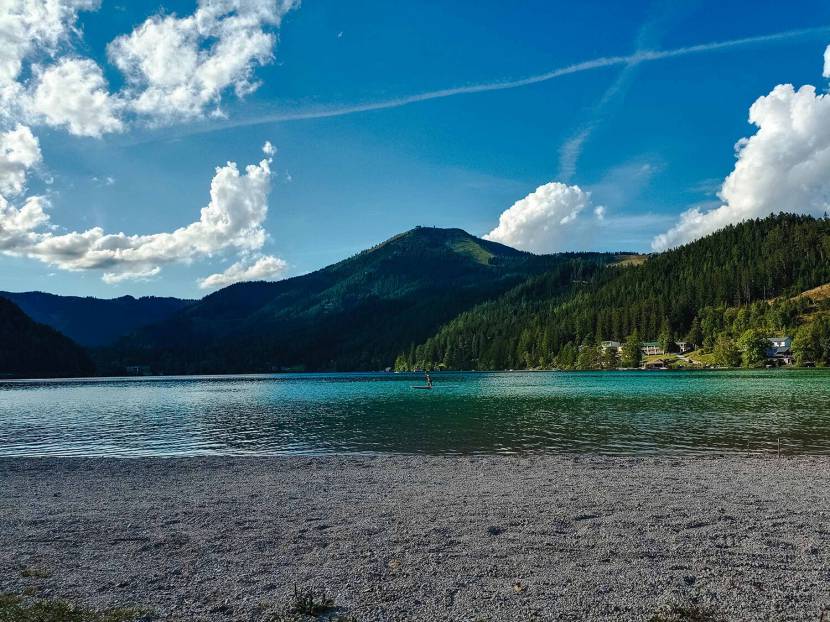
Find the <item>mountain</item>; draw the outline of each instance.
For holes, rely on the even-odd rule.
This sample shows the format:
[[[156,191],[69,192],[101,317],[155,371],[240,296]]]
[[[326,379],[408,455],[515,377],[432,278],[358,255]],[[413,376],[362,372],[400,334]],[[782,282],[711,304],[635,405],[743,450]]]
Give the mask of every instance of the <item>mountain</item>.
[[[564,285],[589,278],[605,265],[620,260],[618,255],[592,253],[537,256],[474,237],[462,230],[418,227],[338,263],[307,275],[276,282],[237,283],[210,295],[161,322],[139,330],[98,355],[105,371],[114,373],[128,365],[149,365],[157,373],[186,373],[258,372],[292,368],[310,370],[372,370],[390,366],[399,350],[422,341],[461,312],[498,295],[536,275],[554,272]]]
[[[35,322],[10,300],[0,297],[0,376],[7,377],[36,378],[89,376],[94,374],[94,365],[85,351],[71,340],[52,328]]]
[[[62,296],[40,292],[26,292],[22,293],[0,292],[0,296],[12,301],[35,321],[52,327],[84,346],[93,347],[108,345],[125,335],[144,325],[162,321],[193,302],[174,298],[144,297],[137,299],[129,295],[113,299],[99,299],[91,297]]]
[[[440,366],[458,369],[489,369],[578,366],[577,353],[590,352],[603,340],[624,341],[630,334],[645,340],[684,338],[711,351],[720,339],[737,343],[747,330],[756,329],[766,333],[793,332],[800,327],[806,302],[787,298],[830,281],[830,220],[784,214],[730,226],[691,244],[649,257],[645,262],[632,262],[595,272],[591,280],[567,292],[549,286],[548,275],[537,277],[454,318],[416,348],[401,349],[396,366],[401,369]]]

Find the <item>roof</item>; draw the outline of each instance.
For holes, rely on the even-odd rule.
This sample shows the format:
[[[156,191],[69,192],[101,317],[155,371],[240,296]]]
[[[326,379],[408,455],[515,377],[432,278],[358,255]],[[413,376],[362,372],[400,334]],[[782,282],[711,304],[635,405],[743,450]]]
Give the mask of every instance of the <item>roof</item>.
[[[648,342],[643,342],[641,343],[641,347],[659,347],[659,342],[655,341],[646,341]]]

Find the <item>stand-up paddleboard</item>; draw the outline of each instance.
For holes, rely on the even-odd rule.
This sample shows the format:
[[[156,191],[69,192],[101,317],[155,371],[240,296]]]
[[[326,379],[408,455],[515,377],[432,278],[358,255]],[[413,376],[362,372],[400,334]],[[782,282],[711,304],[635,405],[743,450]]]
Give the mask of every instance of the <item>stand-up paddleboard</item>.
[[[432,384],[432,380],[428,373],[425,373],[425,380],[427,384],[426,385],[416,386],[412,386],[413,389],[427,390],[431,390],[433,388]]]

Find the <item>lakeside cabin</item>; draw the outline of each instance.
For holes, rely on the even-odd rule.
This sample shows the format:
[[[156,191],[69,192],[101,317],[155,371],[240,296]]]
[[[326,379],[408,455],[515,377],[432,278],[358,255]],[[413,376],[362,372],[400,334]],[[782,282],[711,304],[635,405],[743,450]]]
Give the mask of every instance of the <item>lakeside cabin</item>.
[[[768,365],[776,365],[780,366],[789,365],[793,365],[795,361],[792,350],[792,338],[788,336],[782,336],[767,338],[768,346],[765,351]]]
[[[660,346],[657,341],[649,341],[645,342],[642,342],[640,348],[644,356],[663,355],[665,351]]]
[[[648,341],[641,343],[640,348],[644,356],[661,355],[666,354],[657,341]],[[624,345],[618,341],[610,340],[601,342],[600,346],[603,353],[610,349],[620,351]],[[685,341],[675,341],[676,351],[682,354],[693,350],[695,345]]]

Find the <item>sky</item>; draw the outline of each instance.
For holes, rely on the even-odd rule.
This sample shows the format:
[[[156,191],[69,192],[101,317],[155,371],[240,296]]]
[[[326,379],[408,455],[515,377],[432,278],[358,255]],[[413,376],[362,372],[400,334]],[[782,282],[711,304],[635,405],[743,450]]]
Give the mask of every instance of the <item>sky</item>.
[[[584,250],[653,252],[680,245],[734,222],[782,210],[821,215],[830,207],[830,5],[825,1],[691,1],[569,2],[528,0],[515,7],[496,1],[394,3],[369,0],[351,3],[321,0],[223,0],[128,2],[121,0],[7,0],[0,9],[0,289],[105,297],[155,295],[196,298],[239,280],[286,278],[321,268],[417,225],[452,227],[533,252]]]

